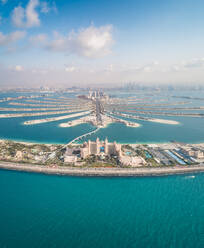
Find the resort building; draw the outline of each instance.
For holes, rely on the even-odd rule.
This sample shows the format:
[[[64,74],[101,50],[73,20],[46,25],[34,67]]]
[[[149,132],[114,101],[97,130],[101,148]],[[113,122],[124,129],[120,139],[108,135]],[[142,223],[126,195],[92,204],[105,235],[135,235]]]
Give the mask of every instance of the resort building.
[[[99,155],[103,154],[108,155],[115,155],[120,157],[121,155],[121,145],[116,143],[117,142],[109,143],[107,138],[106,137],[105,141],[100,141],[98,137],[96,140],[97,141],[91,141],[85,142],[83,148],[81,148],[81,156],[82,158],[86,158],[88,156],[93,154],[95,155]]]
[[[195,157],[195,158],[199,159],[204,158],[204,153],[202,151],[198,150],[194,150],[196,149],[188,151],[189,156]]]
[[[197,159],[203,159],[204,157],[204,152],[197,148],[181,148],[181,150],[189,156],[193,157]]]
[[[69,148],[67,147],[64,158],[64,162],[67,163],[76,163],[77,161],[77,155],[81,154],[80,153],[80,150],[78,149],[73,148]]]

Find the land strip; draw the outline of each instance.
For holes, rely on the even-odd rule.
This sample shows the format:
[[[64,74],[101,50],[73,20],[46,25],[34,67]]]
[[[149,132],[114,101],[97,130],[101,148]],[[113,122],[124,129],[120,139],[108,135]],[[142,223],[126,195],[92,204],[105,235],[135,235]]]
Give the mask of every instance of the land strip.
[[[82,109],[79,107],[72,108],[66,107],[60,107],[56,108],[0,108],[0,111],[7,111],[16,112],[20,112],[24,111],[22,112],[37,111],[56,111],[61,110],[59,111],[66,110],[71,110]]]
[[[128,114],[126,114],[118,112],[113,112],[115,113],[109,113],[112,114],[123,117],[128,118],[135,119],[139,120],[146,121],[154,122],[163,124],[176,125],[181,124],[177,121],[172,120],[160,119],[147,117],[137,116],[132,115]]]
[[[62,116],[49,118],[41,119],[26,121],[25,120],[24,125],[32,125],[44,123],[50,122],[57,121],[65,119],[73,118],[81,116],[90,114],[92,112],[88,111],[83,111],[85,112],[81,112],[79,113],[73,114]]]
[[[118,110],[121,111],[129,113],[145,114],[148,115],[146,114],[152,115],[156,115],[171,116],[176,116],[191,117],[204,117],[204,114],[202,113],[187,113],[179,112],[175,113],[174,111],[174,113],[168,112],[160,112],[144,111],[124,110]]]
[[[81,111],[85,111],[88,109],[79,109],[81,110],[77,109],[78,110],[74,109],[76,110],[72,109],[74,110],[59,111],[53,112],[46,112],[30,113],[26,113],[10,114],[0,114],[0,118],[8,118],[23,117],[39,116],[48,115],[54,115],[59,114],[72,113]]]
[[[15,104],[15,102],[12,102],[8,104],[10,105],[21,106],[36,107],[34,106],[41,107],[60,107],[58,106],[63,107],[75,107],[84,106],[84,103],[82,104],[83,103],[79,104],[59,104],[61,103],[57,104],[39,104],[35,103],[37,104],[20,103],[16,102]],[[86,105],[88,105],[87,103]]]
[[[0,162],[0,168],[2,169],[22,171],[31,172],[60,175],[77,176],[92,176],[111,177],[118,176],[122,177],[147,176],[156,176],[169,175],[189,173],[204,172],[204,164],[197,166],[192,166],[184,167],[180,166],[176,167],[154,168],[79,168],[60,166],[61,167],[56,167],[37,165],[23,164],[19,163],[7,162]]]

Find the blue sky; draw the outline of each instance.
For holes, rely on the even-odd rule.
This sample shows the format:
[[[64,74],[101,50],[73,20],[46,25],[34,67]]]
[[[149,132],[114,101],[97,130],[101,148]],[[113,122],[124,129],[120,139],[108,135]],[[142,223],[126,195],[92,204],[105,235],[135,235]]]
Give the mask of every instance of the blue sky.
[[[102,0],[71,1],[65,0],[51,1],[45,0],[25,0],[21,1],[13,0],[0,0],[0,85],[30,86],[31,84],[36,86],[44,84],[52,86],[58,85],[85,84],[93,83],[106,84],[112,84],[132,81],[146,83],[203,83],[204,75],[204,27],[204,1],[198,0],[156,0],[152,1],[138,0]]]

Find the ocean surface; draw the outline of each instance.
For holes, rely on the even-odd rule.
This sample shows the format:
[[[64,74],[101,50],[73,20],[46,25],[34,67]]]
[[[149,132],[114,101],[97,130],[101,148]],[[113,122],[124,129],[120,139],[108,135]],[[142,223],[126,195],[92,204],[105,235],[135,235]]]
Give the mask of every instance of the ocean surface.
[[[78,247],[83,248],[97,247],[130,248],[134,247],[143,248],[204,248],[204,174],[184,175],[157,177],[123,178],[97,178],[56,176],[0,170],[0,248],[7,248],[19,247],[23,248],[58,247],[74,248]]]
[[[123,92],[106,92],[108,94],[121,99],[137,99],[132,105],[137,106],[153,108],[152,114],[137,114],[143,116],[157,118],[174,120],[179,122],[179,125],[170,125],[138,120],[131,120],[142,125],[138,128],[127,127],[123,124],[119,123],[113,123],[106,128],[102,128],[94,134],[80,141],[83,142],[88,139],[94,140],[98,137],[103,140],[107,137],[111,142],[116,141],[120,143],[160,143],[172,141],[172,140],[181,142],[192,143],[197,143],[204,142],[204,117],[165,116],[163,115],[154,115],[155,108],[168,107],[168,110],[159,110],[159,112],[166,112],[173,113],[177,112],[192,113],[204,113],[204,91],[167,91],[157,92],[135,91]],[[74,127],[66,128],[59,127],[59,124],[68,121],[66,120],[57,121],[35,125],[23,125],[23,122],[30,120],[56,116],[61,116],[65,114],[57,114],[53,115],[12,118],[0,118],[0,139],[8,139],[20,141],[43,143],[56,143],[65,144],[77,137],[93,130],[97,128],[89,124],[82,124]],[[21,100],[12,100],[4,102],[0,102],[0,108],[15,108],[20,110],[16,112],[8,111],[4,111],[1,109],[0,114],[11,113],[24,113],[23,109],[40,107],[33,102],[28,100],[23,99]],[[62,97],[66,97],[76,99],[79,93],[53,93],[49,94],[50,101],[41,103],[41,109],[44,104],[45,105],[53,104],[52,100],[55,102]],[[35,95],[39,96],[42,93],[24,93],[0,93],[0,100],[6,97],[11,97]],[[33,106],[25,106],[15,105],[16,103],[33,104]],[[34,98],[34,100],[46,101],[46,98]],[[193,110],[193,107],[202,108],[200,109]],[[173,108],[185,108],[181,110]],[[142,109],[142,111],[146,112],[150,111]],[[184,109],[190,107],[191,110]],[[68,120],[76,119],[74,117]],[[50,111],[48,106],[48,111]]]

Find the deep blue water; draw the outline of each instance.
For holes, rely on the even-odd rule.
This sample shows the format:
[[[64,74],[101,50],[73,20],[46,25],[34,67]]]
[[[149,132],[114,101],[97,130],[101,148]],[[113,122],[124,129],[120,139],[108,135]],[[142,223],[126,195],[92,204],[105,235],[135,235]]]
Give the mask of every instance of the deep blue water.
[[[130,248],[134,247],[145,248],[149,247],[204,248],[204,174],[195,174],[194,178],[190,175],[183,175],[160,177],[122,178],[92,178],[52,176],[29,173],[6,171],[1,170],[0,176],[0,247],[24,247],[34,248],[57,247],[82,248],[97,247]]]

